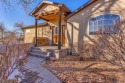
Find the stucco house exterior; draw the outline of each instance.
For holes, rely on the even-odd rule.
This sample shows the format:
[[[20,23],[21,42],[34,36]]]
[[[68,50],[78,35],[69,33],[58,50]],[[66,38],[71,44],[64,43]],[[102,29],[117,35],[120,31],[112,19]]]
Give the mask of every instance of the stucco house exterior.
[[[46,26],[46,27],[49,32],[48,36],[45,36],[50,39],[50,44],[48,45],[52,45],[52,43],[55,43],[53,40],[54,40],[54,36],[55,38],[56,36],[56,44],[58,44],[59,50],[61,45],[62,45],[66,47],[71,43],[74,45],[78,44],[78,42],[83,41],[87,41],[88,43],[89,39],[86,37],[88,36],[92,38],[92,34],[93,36],[97,30],[98,31],[100,28],[101,26],[102,31],[105,26],[111,26],[123,19],[125,18],[125,10],[124,12],[125,6],[125,0],[90,0],[90,1],[79,8],[75,11],[73,12],[67,7],[63,4],[61,3],[57,3],[46,1],[41,2],[31,13],[30,15],[36,18],[36,25],[34,25],[34,28],[23,28],[25,35],[25,42],[27,42],[32,43],[33,37],[30,41],[29,39],[31,35],[27,35],[28,30],[26,29],[31,29],[35,30],[32,32],[35,34],[32,34],[34,38],[36,38],[35,42],[37,41],[37,37],[41,37],[41,34],[39,35],[42,31],[39,30],[39,24],[37,24],[37,20],[41,20],[40,19],[47,21],[47,25],[42,24],[44,25],[41,26]],[[54,32],[53,28],[56,28],[56,31]],[[36,31],[38,33],[35,35]],[[53,34],[57,33],[56,34],[56,35]]]

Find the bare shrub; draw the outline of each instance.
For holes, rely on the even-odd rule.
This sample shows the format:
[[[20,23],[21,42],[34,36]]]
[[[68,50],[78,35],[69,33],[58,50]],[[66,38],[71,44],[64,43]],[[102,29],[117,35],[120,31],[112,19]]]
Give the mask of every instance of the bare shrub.
[[[103,29],[103,33],[102,30],[97,31],[93,36],[92,34],[92,38],[88,37],[91,41],[92,42],[93,42],[94,47],[93,54],[94,54],[100,57],[101,60],[106,60],[111,63],[115,65],[119,66],[123,68],[124,71],[125,69],[125,21],[121,21],[116,23],[112,26],[106,27]]]
[[[15,69],[16,69],[20,66],[22,66],[24,62],[25,62],[27,57],[27,53],[30,47],[30,44],[13,44],[11,45],[7,44],[3,46],[0,46],[0,58],[1,56],[0,61],[0,83],[4,83],[4,81],[8,81],[9,76],[13,73]]]
[[[92,56],[93,45],[92,45],[89,43],[83,42],[83,41],[79,43],[78,44],[78,49],[77,47],[78,51],[78,54],[80,58],[80,60],[85,60],[93,57]]]
[[[72,51],[72,55],[77,55],[81,61],[82,60],[90,59],[94,58],[93,51],[95,47],[95,46],[88,42],[80,41],[80,42],[76,44],[78,45],[69,44],[69,48],[73,50],[70,51]]]
[[[10,75],[14,72],[14,70],[23,65],[23,64],[26,60],[28,51],[32,45],[33,44],[20,44],[20,40],[19,42],[16,32],[17,31],[7,31],[3,23],[0,23],[0,32],[2,35],[0,38],[2,40],[1,43],[3,44],[0,44],[0,83],[13,83],[15,82],[15,78],[14,80],[10,80],[8,79]]]

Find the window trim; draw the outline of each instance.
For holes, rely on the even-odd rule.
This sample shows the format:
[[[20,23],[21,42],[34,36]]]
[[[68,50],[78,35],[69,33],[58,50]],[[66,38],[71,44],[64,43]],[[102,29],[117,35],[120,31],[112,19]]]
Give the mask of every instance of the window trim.
[[[91,35],[97,35],[95,34],[90,34],[91,29],[90,31],[90,26],[89,24],[90,22],[89,23],[90,19],[103,15],[104,17],[105,14],[109,14],[114,15],[112,14],[117,15],[118,15],[121,21],[121,15],[116,13],[117,14],[113,13],[102,13],[104,14],[96,15],[94,16],[89,18],[88,21],[88,34]]]

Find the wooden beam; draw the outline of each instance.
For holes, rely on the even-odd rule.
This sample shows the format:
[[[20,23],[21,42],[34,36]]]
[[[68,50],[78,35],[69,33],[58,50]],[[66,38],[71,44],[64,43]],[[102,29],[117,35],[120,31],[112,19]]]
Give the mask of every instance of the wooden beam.
[[[43,18],[41,14],[37,14],[39,15],[35,15],[35,18],[38,20],[42,19],[48,21],[50,20],[48,20],[44,18]]]
[[[41,19],[42,19],[46,21],[50,21],[48,19],[41,17],[38,18]]]
[[[53,20],[58,20],[58,15],[53,14],[51,15],[42,16],[43,19],[47,19],[48,21]]]
[[[42,36],[43,38],[43,34],[44,30],[43,32],[43,26],[42,29]]]
[[[41,17],[48,20],[58,20],[58,14],[53,14],[49,15],[43,16]],[[64,16],[63,14],[61,17],[62,19],[66,17]]]
[[[37,15],[35,15],[36,19],[39,19],[40,20],[40,19],[46,20],[46,21],[49,21],[49,20],[58,20],[58,13],[57,13],[57,9],[55,13],[53,12],[53,13],[47,13],[45,12]],[[62,15],[61,17],[62,19],[65,18],[65,15],[64,15],[65,13],[61,12],[61,15]],[[45,13],[46,13],[46,14]]]

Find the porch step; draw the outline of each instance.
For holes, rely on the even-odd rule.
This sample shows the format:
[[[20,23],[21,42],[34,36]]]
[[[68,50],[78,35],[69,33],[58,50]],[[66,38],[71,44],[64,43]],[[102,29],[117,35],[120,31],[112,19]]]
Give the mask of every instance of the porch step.
[[[42,54],[45,55],[49,52],[45,51],[39,50],[31,50],[31,52],[36,53]]]
[[[59,51],[57,47],[46,46],[42,46],[44,47],[31,47],[29,54],[29,55],[42,58],[49,59],[51,58],[49,57],[54,58],[59,58],[63,57],[67,55],[67,48],[63,48],[60,50]]]
[[[46,59],[47,58],[51,56],[51,53],[45,50],[41,50],[40,48],[36,47],[31,47],[31,51],[29,53],[30,56],[33,56]]]
[[[37,53],[30,52],[30,54],[29,52],[30,56],[33,56],[41,58],[46,59],[46,55],[41,54]]]
[[[42,49],[38,47],[31,47],[31,50],[34,50],[45,51],[45,49]]]

